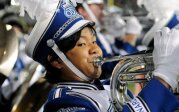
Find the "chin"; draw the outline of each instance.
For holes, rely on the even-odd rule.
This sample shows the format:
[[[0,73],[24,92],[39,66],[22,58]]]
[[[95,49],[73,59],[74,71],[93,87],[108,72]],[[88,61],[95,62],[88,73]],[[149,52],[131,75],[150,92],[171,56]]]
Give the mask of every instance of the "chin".
[[[101,76],[99,75],[97,75],[97,74],[90,77],[93,79],[97,79]]]
[[[98,71],[94,71],[90,73],[89,73],[88,77],[92,78],[93,79],[98,79],[101,75],[101,69],[100,71],[96,70]]]
[[[101,69],[98,69],[97,72],[96,71],[94,75],[96,79],[100,77],[102,72],[101,73]]]
[[[91,67],[87,69],[89,70],[83,73],[88,74],[87,76],[93,79],[96,79],[100,77],[102,72],[102,71],[101,67],[95,68],[97,67]]]

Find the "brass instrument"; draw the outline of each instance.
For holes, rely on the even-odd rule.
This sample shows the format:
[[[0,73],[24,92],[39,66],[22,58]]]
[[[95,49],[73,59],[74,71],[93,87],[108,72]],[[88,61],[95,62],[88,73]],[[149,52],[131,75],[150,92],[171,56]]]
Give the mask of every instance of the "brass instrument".
[[[94,64],[97,66],[101,66],[103,63],[108,62],[115,61],[119,61],[119,62],[115,67],[112,74],[110,86],[111,93],[112,103],[114,106],[115,110],[120,111],[122,110],[124,104],[125,104],[131,100],[131,97],[127,94],[129,88],[128,87],[129,84],[134,84],[139,83],[142,89],[144,85],[145,86],[148,81],[150,81],[153,76],[152,71],[153,73],[154,67],[152,54],[152,50],[146,50],[148,51],[144,51],[130,55],[124,56],[120,56],[108,58],[99,58],[95,60]]]
[[[129,84],[134,83],[140,83],[142,87],[142,85],[144,85],[153,77],[152,72],[154,69],[154,67],[152,59],[152,53],[149,53],[145,54],[141,54],[133,56],[124,57],[116,66],[113,71],[111,81],[110,87],[111,91],[112,102],[116,110],[121,111],[123,107],[123,105],[131,100],[131,97],[127,94],[128,86]]]
[[[0,31],[0,85],[4,82],[5,78],[9,76],[11,71],[12,71],[13,68],[18,56],[18,40],[17,36],[13,30],[12,29],[8,31],[6,29],[5,25],[1,20],[0,22],[0,28],[1,26]]]
[[[53,85],[48,83],[42,76],[45,75],[42,73],[43,69],[42,66],[35,62],[32,62],[24,71],[23,75],[26,75],[27,77],[23,84],[22,85],[16,93],[13,100],[13,105],[11,111],[12,112],[38,112],[39,110],[45,102],[49,92],[53,86]],[[35,78],[36,80],[33,79]],[[42,91],[44,92],[39,92]],[[39,76],[41,77],[38,77]]]

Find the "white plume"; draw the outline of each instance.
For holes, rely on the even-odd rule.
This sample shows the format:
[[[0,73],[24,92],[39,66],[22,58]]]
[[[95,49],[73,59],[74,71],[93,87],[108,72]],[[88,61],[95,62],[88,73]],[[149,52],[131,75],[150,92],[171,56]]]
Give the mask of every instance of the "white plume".
[[[26,11],[32,19],[36,19],[38,21],[41,16],[43,16],[44,19],[47,15],[48,18],[48,14],[52,14],[56,11],[59,11],[55,8],[58,8],[53,6],[56,6],[57,3],[59,3],[59,0],[42,0],[44,1],[40,0],[14,0],[20,4],[20,15],[23,16],[24,16],[25,12]],[[78,3],[82,3],[82,0],[71,0],[67,1],[69,0],[66,1],[68,2],[72,1],[71,2],[76,8],[77,4]]]
[[[144,5],[147,11],[149,12],[148,17],[152,18],[153,19],[157,19],[155,18],[161,19],[172,15],[174,13],[172,12],[179,11],[179,0],[137,0],[138,7],[139,6],[140,6]]]
[[[51,13],[55,11],[56,11],[56,7],[53,7],[55,3],[56,4],[60,1],[58,0],[42,0],[44,1],[40,0],[16,0],[16,2],[19,2],[20,6],[20,15],[23,16],[24,16],[25,12],[26,11],[32,19],[37,19],[37,21],[42,14],[44,15],[44,16],[49,13]]]

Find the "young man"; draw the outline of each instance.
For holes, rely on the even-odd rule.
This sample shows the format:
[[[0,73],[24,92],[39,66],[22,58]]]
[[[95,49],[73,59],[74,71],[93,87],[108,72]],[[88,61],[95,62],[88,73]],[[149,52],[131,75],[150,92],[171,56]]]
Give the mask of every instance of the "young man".
[[[46,67],[47,71],[47,79],[53,82],[58,84],[55,88],[50,91],[49,96],[44,108],[44,112],[62,112],[66,111],[83,112],[101,112],[114,111],[110,103],[110,99],[108,91],[105,90],[98,79],[101,73],[101,67],[98,67],[93,64],[94,61],[97,57],[102,56],[101,50],[96,43],[96,35],[95,31],[92,26],[94,25],[93,22],[88,21],[83,19],[75,10],[74,6],[77,2],[66,0],[50,0],[52,1],[46,0],[42,3],[35,1],[30,1],[29,0],[22,4],[22,8],[26,7],[26,11],[37,18],[37,23],[29,37],[28,42],[26,46],[26,50],[29,56]],[[173,94],[169,91],[169,87],[176,88],[176,78],[179,73],[177,67],[173,67],[172,59],[177,59],[176,55],[174,57],[170,55],[172,54],[178,54],[179,43],[177,43],[173,46],[173,42],[179,41],[177,37],[179,34],[179,30],[174,30],[171,32],[167,32],[169,31],[165,29],[158,33],[163,35],[158,35],[159,45],[156,40],[156,47],[154,50],[154,62],[156,66],[155,72],[154,72],[157,77],[151,80],[145,88],[141,92],[138,97],[136,97],[130,102],[124,106],[123,111],[125,112],[142,110],[140,111],[150,111],[154,112],[163,111],[174,111],[179,105],[178,101]],[[31,11],[31,6],[38,6],[36,10]],[[169,37],[173,39],[170,39],[169,39],[168,35],[173,35]],[[176,62],[177,66],[179,63],[177,60]],[[170,46],[163,47],[167,44]],[[171,51],[167,50],[172,47]],[[171,45],[167,43],[168,42],[172,43]],[[164,61],[166,63],[159,63]],[[169,61],[166,60],[170,57]],[[166,53],[163,57],[164,52]],[[168,41],[165,40],[168,39],[170,40]],[[164,48],[162,50],[159,48]],[[169,74],[171,76],[166,76]]]

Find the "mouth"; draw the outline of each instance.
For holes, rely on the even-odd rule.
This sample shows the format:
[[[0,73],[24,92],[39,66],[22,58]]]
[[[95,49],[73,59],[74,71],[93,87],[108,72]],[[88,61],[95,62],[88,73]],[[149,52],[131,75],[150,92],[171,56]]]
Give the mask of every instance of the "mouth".
[[[95,56],[88,62],[94,65],[93,66],[97,68],[102,66],[101,65],[101,63],[100,65],[102,57],[103,56]]]

